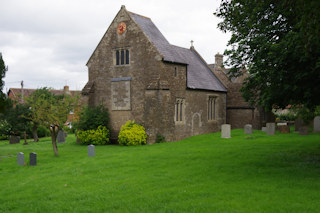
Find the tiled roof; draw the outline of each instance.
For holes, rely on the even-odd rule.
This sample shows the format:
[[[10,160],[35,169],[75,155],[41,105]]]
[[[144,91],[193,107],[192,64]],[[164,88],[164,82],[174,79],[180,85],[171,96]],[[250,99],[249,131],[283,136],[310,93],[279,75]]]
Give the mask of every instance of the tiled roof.
[[[152,19],[130,12],[129,13],[132,18],[141,28],[149,39],[155,46],[163,57],[163,61],[174,63],[187,64],[187,87],[191,89],[200,89],[218,91],[226,92],[227,90],[219,80],[212,72],[206,63],[201,57],[193,48],[189,49],[184,48],[175,46],[170,44],[151,20]]]
[[[8,92],[8,96],[11,92],[12,93],[11,97],[16,100],[21,97],[22,89],[20,88],[10,88]],[[24,98],[28,97],[37,89],[32,89],[24,88],[23,90],[24,94]],[[64,90],[59,90],[49,89],[50,92],[55,95],[62,95],[64,94]],[[72,95],[73,96],[82,94],[81,93],[81,91],[75,90],[69,90],[65,93]]]

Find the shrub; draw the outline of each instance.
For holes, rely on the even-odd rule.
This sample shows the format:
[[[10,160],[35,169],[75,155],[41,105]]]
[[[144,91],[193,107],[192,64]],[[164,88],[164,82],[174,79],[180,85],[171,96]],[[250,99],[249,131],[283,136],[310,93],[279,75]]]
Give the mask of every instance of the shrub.
[[[156,136],[156,143],[160,143],[165,142],[165,137],[162,135],[158,133]]]
[[[101,105],[100,105],[96,107],[85,107],[80,111],[79,116],[78,122],[75,123],[74,126],[76,129],[83,130],[91,130],[96,129],[100,126],[104,126],[109,129],[109,115],[108,110]]]
[[[89,145],[91,144],[96,145],[100,145],[109,144],[110,142],[109,138],[110,136],[109,130],[105,127],[103,126],[99,126],[96,130],[92,130],[78,131],[77,134],[80,144]]]
[[[293,113],[288,113],[284,114],[280,114],[278,118],[280,119],[278,120],[290,121],[294,121],[295,120],[297,116]]]
[[[50,132],[51,131],[44,126],[40,125],[37,129],[37,134],[39,138],[42,137],[47,137],[51,135]]]
[[[119,135],[118,140],[120,145],[141,145],[146,144],[147,134],[146,136],[145,128],[142,126],[134,122],[129,120],[130,121],[127,121],[125,125],[122,126]]]

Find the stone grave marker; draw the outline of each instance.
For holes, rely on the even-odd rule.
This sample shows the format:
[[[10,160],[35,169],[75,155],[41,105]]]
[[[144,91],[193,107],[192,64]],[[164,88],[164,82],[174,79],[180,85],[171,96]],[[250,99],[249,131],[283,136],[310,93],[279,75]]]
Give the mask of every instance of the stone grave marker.
[[[29,155],[29,165],[32,166],[36,166],[37,164],[37,154],[35,152],[31,152]]]
[[[231,138],[231,125],[229,124],[223,124],[221,127],[221,138]]]
[[[314,119],[313,132],[319,133],[320,131],[320,116],[316,116]]]
[[[266,126],[266,134],[269,135],[274,135],[275,133],[275,123],[267,123]]]
[[[24,166],[24,153],[23,152],[19,152],[18,154],[17,152],[17,164],[23,166]]]
[[[279,127],[278,125],[279,132],[282,133],[290,133],[290,127],[287,125],[280,125]]]
[[[253,133],[252,126],[251,124],[246,124],[244,127],[244,134],[252,134]]]
[[[266,127],[262,127],[262,131],[266,132]]]
[[[299,134],[302,135],[308,135],[308,126],[301,126],[299,129]]]
[[[20,143],[20,136],[15,136],[11,135],[9,141],[10,144],[15,144]]]
[[[301,128],[304,124],[302,118],[301,119],[300,117],[296,119],[294,124],[295,126],[295,130],[297,133],[300,129],[300,126]]]
[[[92,145],[88,145],[88,157],[94,157],[95,155],[95,146],[91,144]]]
[[[65,134],[63,130],[59,130],[57,136],[58,143],[65,143],[66,142],[65,139]]]

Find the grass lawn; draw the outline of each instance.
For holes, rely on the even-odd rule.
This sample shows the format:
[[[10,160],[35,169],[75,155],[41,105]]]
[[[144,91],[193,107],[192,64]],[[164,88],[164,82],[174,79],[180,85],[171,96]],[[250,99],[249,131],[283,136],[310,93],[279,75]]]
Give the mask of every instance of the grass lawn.
[[[103,146],[96,146],[96,157],[87,158],[87,146],[76,145],[74,135],[68,136],[66,144],[58,144],[59,156],[54,157],[50,138],[45,138],[36,143],[32,142],[28,145],[17,144],[9,145],[7,141],[0,142],[0,212],[247,212],[320,212],[320,134],[312,134],[304,136],[293,133],[268,136],[263,132],[255,130],[253,135],[249,136],[244,135],[242,130],[232,130],[232,139],[221,139],[219,133],[196,136],[174,143],[165,143],[133,147],[126,147],[113,145]],[[17,166],[16,152],[25,152],[25,162],[29,162],[29,152],[37,152],[37,166]]]

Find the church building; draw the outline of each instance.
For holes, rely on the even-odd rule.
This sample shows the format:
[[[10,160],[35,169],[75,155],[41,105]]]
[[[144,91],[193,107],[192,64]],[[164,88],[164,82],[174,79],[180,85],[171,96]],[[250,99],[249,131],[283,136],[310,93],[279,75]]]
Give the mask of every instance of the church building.
[[[149,143],[155,142],[157,134],[164,136],[166,141],[177,141],[195,135],[219,131],[222,124],[227,123],[227,87],[198,53],[193,46],[189,49],[170,44],[151,20],[152,19],[127,11],[123,5],[87,62],[89,79],[82,91],[82,95],[89,105],[94,106],[101,104],[108,108],[110,116],[111,138],[117,138],[120,128],[129,120],[134,120],[145,127]]]

